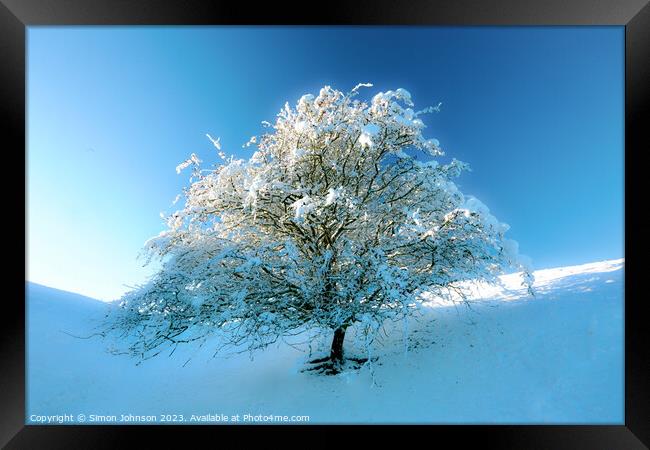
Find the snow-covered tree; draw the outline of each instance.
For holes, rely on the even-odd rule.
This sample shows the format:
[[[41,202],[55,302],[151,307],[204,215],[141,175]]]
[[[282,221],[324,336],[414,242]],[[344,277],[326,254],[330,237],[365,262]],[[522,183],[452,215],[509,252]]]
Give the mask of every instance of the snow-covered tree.
[[[409,92],[403,89],[378,93],[368,101],[359,100],[359,89],[373,85],[361,84],[345,94],[326,85],[317,96],[304,94],[293,108],[287,103],[273,124],[262,122],[269,131],[244,145],[255,150],[249,160],[226,158],[219,141],[208,136],[219,151],[223,163],[203,171],[195,154],[176,169],[194,168],[190,187],[184,190],[185,205],[167,219],[168,229],[145,244],[150,255],[160,258],[162,269],[146,284],[125,295],[111,326],[129,336],[129,352],[146,357],[154,355],[166,344],[174,345],[218,333],[228,343],[252,350],[265,347],[283,337],[312,329],[333,331],[331,352],[323,367],[334,373],[341,367],[346,329],[354,324],[369,337],[387,319],[399,320],[411,314],[425,292],[439,294],[467,280],[493,281],[508,268],[521,269],[528,287],[533,279],[518,257],[517,243],[504,237],[508,226],[499,222],[479,200],[462,195],[453,180],[469,167],[456,159],[444,165],[436,160],[443,154],[437,140],[424,138],[422,116],[439,108],[428,108],[416,112]]]

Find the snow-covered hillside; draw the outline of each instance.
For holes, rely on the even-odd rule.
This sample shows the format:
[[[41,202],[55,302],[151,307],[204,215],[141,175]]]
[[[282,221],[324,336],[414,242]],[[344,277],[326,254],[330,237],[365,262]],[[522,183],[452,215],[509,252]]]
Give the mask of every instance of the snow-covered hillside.
[[[395,324],[373,350],[378,359],[372,366],[330,377],[300,372],[309,356],[309,347],[280,344],[255,354],[252,361],[248,354],[214,355],[212,346],[178,348],[172,355],[162,354],[137,366],[132,358],[107,354],[106,349],[110,343],[97,338],[81,339],[70,335],[88,336],[109,306],[89,298],[27,283],[28,340],[27,423],[36,423],[40,416],[68,414],[77,422],[80,413],[90,425],[92,415],[156,415],[183,415],[186,424],[192,415],[307,415],[312,423],[620,423],[624,420],[624,313],[623,259],[535,272],[537,298],[532,298],[519,288],[516,274],[503,277],[504,287],[485,286],[475,291],[471,308],[432,298],[418,320]],[[344,342],[348,355],[360,351],[352,332]],[[312,357],[324,353],[331,336],[324,336],[320,348],[312,348]],[[408,349],[403,336],[409,335]]]

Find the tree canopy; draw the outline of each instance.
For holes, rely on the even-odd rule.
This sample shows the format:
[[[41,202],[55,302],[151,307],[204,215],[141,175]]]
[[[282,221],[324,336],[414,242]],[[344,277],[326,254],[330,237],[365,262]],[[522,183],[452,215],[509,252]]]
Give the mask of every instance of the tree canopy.
[[[163,268],[145,284],[124,296],[112,326],[134,336],[128,351],[146,357],[154,355],[164,343],[173,345],[219,333],[225,342],[253,349],[265,347],[279,338],[311,328],[335,330],[331,359],[341,361],[345,329],[355,323],[369,333],[388,319],[404,319],[417,305],[423,292],[437,294],[468,280],[493,281],[507,269],[523,270],[523,282],[531,287],[532,275],[518,254],[517,243],[504,237],[509,226],[498,221],[478,199],[461,194],[454,181],[469,166],[455,159],[445,165],[438,161],[443,152],[437,139],[424,137],[425,124],[420,117],[437,110],[439,106],[416,111],[409,93],[403,89],[378,93],[368,100],[360,100],[359,89],[372,85],[362,83],[347,93],[325,86],[317,96],[304,94],[293,108],[287,103],[273,123],[263,122],[268,131],[245,144],[253,152],[248,160],[225,156],[218,141],[209,136],[219,153],[222,162],[207,170],[195,154],[176,169],[193,168],[191,183],[184,191],[184,206],[167,218],[168,229],[146,243],[148,255],[159,258]]]

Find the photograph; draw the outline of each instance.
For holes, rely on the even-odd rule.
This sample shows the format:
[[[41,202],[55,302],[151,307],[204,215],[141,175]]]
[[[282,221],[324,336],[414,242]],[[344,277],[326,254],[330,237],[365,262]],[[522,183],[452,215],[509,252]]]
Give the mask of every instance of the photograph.
[[[347,424],[492,425],[625,425],[625,247],[626,27],[621,25],[542,26],[254,25],[30,25],[25,31],[25,425],[322,425]]]

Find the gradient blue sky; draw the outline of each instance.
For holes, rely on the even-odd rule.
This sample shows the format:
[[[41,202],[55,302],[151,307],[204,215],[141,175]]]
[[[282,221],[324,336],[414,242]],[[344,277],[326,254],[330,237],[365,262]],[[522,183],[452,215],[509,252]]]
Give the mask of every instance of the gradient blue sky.
[[[536,269],[623,257],[624,27],[317,27],[32,27],[28,28],[27,131],[27,278],[31,281],[105,300],[116,298],[156,268],[144,268],[136,258],[145,240],[165,229],[158,213],[174,211],[171,202],[188,180],[188,173],[176,175],[175,166],[195,151],[207,164],[218,160],[205,133],[220,137],[225,151],[243,157],[251,154],[240,146],[262,130],[261,120],[272,121],[286,100],[293,104],[301,95],[327,85],[346,91],[363,81],[375,84],[366,94],[402,87],[410,91],[418,108],[443,102],[441,113],[425,117],[428,136],[437,138],[448,155],[469,163],[474,170],[458,179],[461,190],[482,200],[499,219],[511,225],[510,237],[519,241],[521,252],[530,256]]]

